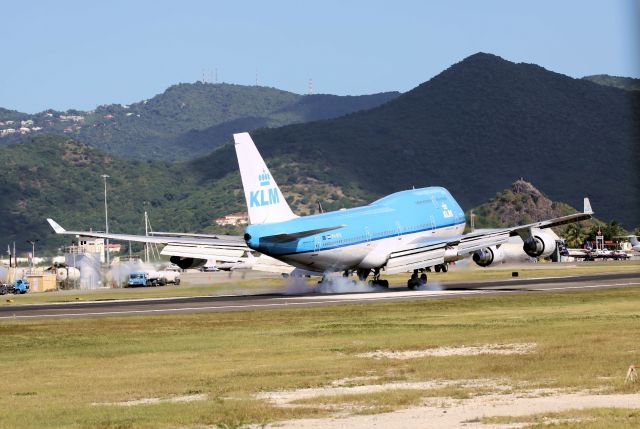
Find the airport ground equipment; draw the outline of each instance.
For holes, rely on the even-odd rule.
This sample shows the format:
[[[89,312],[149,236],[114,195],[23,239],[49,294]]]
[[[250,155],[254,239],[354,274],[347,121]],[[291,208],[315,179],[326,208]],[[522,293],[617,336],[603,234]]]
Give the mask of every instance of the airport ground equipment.
[[[0,295],[5,295],[7,294],[9,289],[7,284],[1,283],[0,284]]]
[[[127,284],[128,287],[143,286],[163,286],[169,283],[172,283],[176,285],[180,285],[180,272],[168,270],[160,271],[146,270],[144,271],[138,271],[130,273],[128,277]]]
[[[24,294],[28,292],[29,290],[29,283],[26,281],[22,279],[17,279],[14,283],[12,287],[12,293],[17,294]]]

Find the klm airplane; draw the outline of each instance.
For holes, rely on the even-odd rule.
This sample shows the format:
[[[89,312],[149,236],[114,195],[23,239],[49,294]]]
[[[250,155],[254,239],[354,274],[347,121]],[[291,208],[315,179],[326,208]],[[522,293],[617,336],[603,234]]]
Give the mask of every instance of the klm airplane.
[[[401,191],[384,197],[366,206],[301,217],[293,213],[248,133],[234,134],[235,145],[250,222],[243,237],[199,234],[162,233],[152,236],[67,230],[51,219],[47,219],[56,233],[118,240],[164,244],[161,254],[170,256],[172,262],[184,269],[202,267],[209,259],[224,263],[250,265],[257,270],[306,275],[315,274],[330,279],[330,273],[355,274],[363,281],[372,275],[371,285],[389,286],[381,275],[432,270],[446,271],[449,263],[471,256],[479,266],[488,266],[514,257],[513,240],[519,241],[522,247],[521,256],[544,257],[551,255],[556,249],[555,234],[548,228],[591,218],[593,213],[588,198],[584,199],[584,212],[516,227],[463,234],[465,219],[463,211],[448,191],[440,186]]]
[[[448,191],[441,187],[427,187],[394,193],[362,207],[300,217],[293,213],[248,133],[234,134],[235,147],[244,189],[250,224],[245,230],[244,239],[249,248],[301,269],[321,274],[341,272],[346,275],[355,272],[362,281],[372,274],[372,285],[388,286],[388,281],[380,279],[380,275],[431,269],[446,270],[448,263],[470,256],[483,267],[500,261],[504,256],[501,246],[509,241],[510,237],[519,236],[522,240],[524,253],[532,257],[547,257],[556,250],[555,234],[548,228],[591,218],[592,212],[588,198],[584,199],[584,212],[516,227],[464,234],[465,218],[463,210]]]

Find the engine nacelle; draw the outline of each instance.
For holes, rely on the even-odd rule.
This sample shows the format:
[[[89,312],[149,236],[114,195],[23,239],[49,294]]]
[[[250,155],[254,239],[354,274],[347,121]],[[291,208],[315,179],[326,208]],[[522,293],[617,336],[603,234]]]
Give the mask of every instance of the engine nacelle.
[[[486,267],[492,264],[502,262],[505,256],[503,250],[495,246],[484,248],[474,251],[472,259],[478,265],[482,267]]]
[[[528,256],[536,258],[539,257],[548,257],[556,250],[556,240],[552,235],[538,231],[532,236],[524,240],[523,250]]]
[[[201,267],[205,265],[207,261],[206,259],[190,258],[186,257],[175,256],[171,256],[170,262],[176,265],[182,269],[189,269],[191,268],[196,269]]]

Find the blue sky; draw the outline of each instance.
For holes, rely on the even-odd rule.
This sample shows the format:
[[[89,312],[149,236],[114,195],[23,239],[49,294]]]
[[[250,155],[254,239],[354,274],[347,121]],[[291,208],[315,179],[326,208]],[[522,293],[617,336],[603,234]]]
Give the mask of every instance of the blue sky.
[[[218,81],[249,85],[258,84],[306,94],[309,79],[313,79],[314,92],[353,95],[393,90],[407,91],[467,56],[482,50],[515,62],[536,63],[548,69],[576,77],[599,73],[640,77],[640,0],[560,0],[512,1],[508,0],[426,1],[329,0],[315,1],[162,1],[22,1],[3,3],[0,39],[4,47],[0,68],[0,107],[32,113],[48,109],[91,109],[102,104],[135,102],[156,95],[174,83],[199,81],[204,71],[217,71]]]

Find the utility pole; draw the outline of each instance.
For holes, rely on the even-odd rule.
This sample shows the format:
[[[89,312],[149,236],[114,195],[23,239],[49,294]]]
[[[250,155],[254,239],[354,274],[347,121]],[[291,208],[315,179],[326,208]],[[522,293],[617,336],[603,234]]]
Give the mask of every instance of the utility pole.
[[[145,236],[148,237],[149,233],[148,228],[148,216],[146,208],[147,202],[143,200],[144,212]],[[144,248],[145,256],[145,260],[148,264],[149,260],[149,243],[145,241]]]
[[[109,234],[108,220],[108,216],[107,193],[107,180],[110,176],[106,174],[100,175],[104,180],[104,195],[105,217],[105,226],[106,234]],[[109,245],[109,240],[110,239],[106,238],[106,244],[105,248],[106,254],[106,260],[107,268],[110,264]]]
[[[29,264],[29,271],[32,275],[33,273],[33,267],[35,255],[35,242],[37,242],[39,240],[37,239],[33,240],[26,240],[26,242],[31,244],[32,246],[31,259],[30,257]]]

